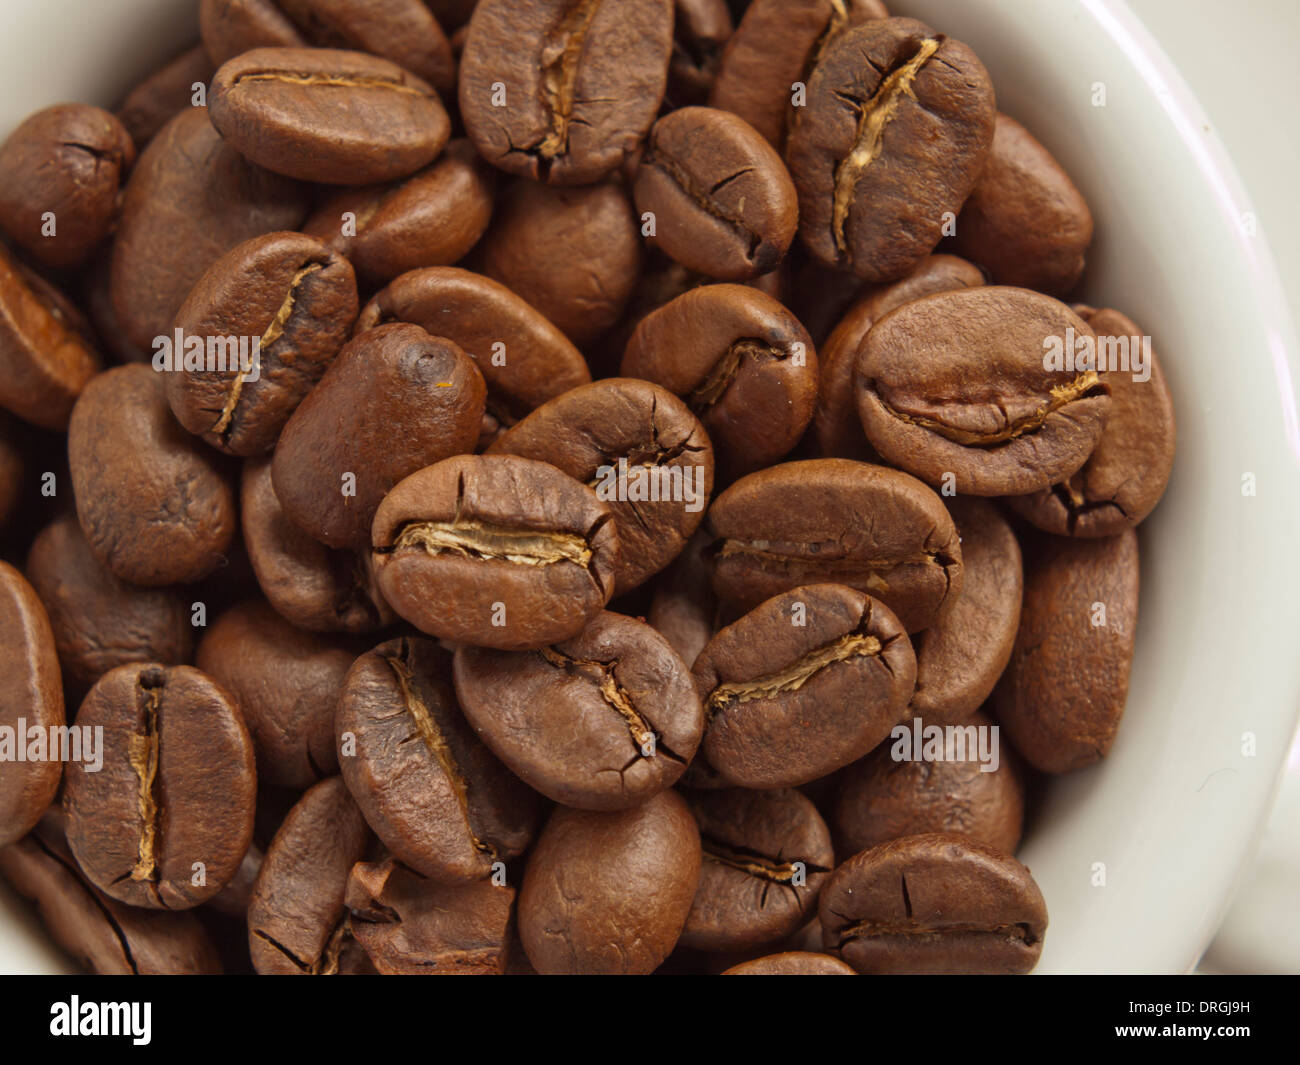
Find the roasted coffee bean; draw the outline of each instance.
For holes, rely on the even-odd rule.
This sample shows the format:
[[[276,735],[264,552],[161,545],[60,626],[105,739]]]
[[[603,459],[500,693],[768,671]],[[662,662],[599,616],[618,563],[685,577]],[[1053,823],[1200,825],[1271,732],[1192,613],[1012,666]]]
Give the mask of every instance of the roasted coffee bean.
[[[132,362],[150,362],[154,353],[137,347],[127,336],[121,325],[112,301],[111,280],[112,241],[101,246],[82,275],[81,297],[94,337],[109,361],[117,364]]]
[[[345,901],[351,913],[351,932],[381,975],[500,975],[506,971],[515,890],[484,880],[448,885],[424,879],[389,858],[377,863],[357,863],[350,873]]]
[[[717,623],[721,610],[709,584],[709,572],[705,557],[705,551],[710,541],[707,535],[697,531],[674,562],[656,582],[647,620],[661,634],[688,665],[693,664],[718,627]]]
[[[1129,353],[1128,365],[1114,363],[1097,375],[1111,389],[1110,415],[1098,443],[1084,465],[1064,481],[1033,495],[1009,498],[1008,503],[1015,512],[1043,530],[1060,535],[1095,537],[1115,535],[1144,521],[1163,495],[1171,472],[1176,444],[1176,422],[1172,400],[1159,360],[1144,339],[1137,324],[1117,310],[1084,308],[1081,315],[1097,334],[1099,357],[1119,360],[1125,344]]]
[[[3,529],[14,510],[22,493],[25,463],[17,428],[7,412],[0,410],[0,529]]]
[[[781,459],[799,440],[812,417],[817,397],[818,360],[809,336],[797,320],[777,301],[750,286],[712,284],[690,290],[645,317],[637,327],[623,356],[621,374],[653,381],[682,398],[703,423],[715,447],[720,479],[725,481]]]
[[[1045,536],[1026,548],[1025,592],[1020,626],[1009,664],[994,695],[995,714],[1018,751],[1039,771],[1060,773],[1090,765],[1108,754],[1125,708],[1136,632],[1139,589],[1139,560],[1136,533],[1128,530],[1113,537],[1069,540]]]
[[[598,497],[609,504],[619,533],[620,550],[615,580],[615,595],[621,595],[643,583],[677,556],[702,521],[713,482],[713,451],[702,425],[682,402],[667,390],[645,381],[614,378],[576,387],[544,404],[496,440],[488,453],[516,455],[546,462],[595,489]]]
[[[710,765],[735,786],[755,788],[789,787],[813,781],[863,756],[884,739],[903,716],[914,687],[916,670],[914,652],[896,616],[884,604],[857,590],[843,585],[824,584],[799,587],[770,599],[715,635],[692,667],[708,719],[702,750]]]
[[[531,652],[510,652],[463,646],[456,651],[454,677],[462,707],[478,734],[521,779],[545,795],[568,806],[603,811],[637,805],[675,783],[697,751],[705,720],[688,668],[663,637],[643,621],[603,611],[577,637]]]
[[[354,651],[339,641],[297,630],[262,601],[250,600],[224,611],[207,630],[197,647],[195,665],[232,693],[252,736],[260,779],[266,783],[303,789],[339,771],[334,738],[334,710],[344,679],[355,657]]]
[[[577,636],[611,598],[620,545],[611,510],[591,489],[547,464],[514,456],[459,456],[418,471],[389,492],[375,516],[372,533],[380,591],[395,611],[422,631],[452,641],[508,650],[534,649]]]
[[[33,541],[26,560],[26,573],[48,614],[69,703],[75,707],[98,678],[115,667],[133,662],[158,662],[166,666],[188,662],[194,645],[189,605],[174,588],[140,588],[117,578],[96,559],[74,515],[64,515],[45,527]]]
[[[243,540],[259,586],[273,609],[300,629],[322,632],[368,633],[396,620],[376,587],[370,552],[330,549],[298,528],[283,512],[273,488],[271,458],[245,463],[240,500]]]
[[[100,368],[100,359],[85,321],[60,292],[17,262],[0,244],[0,405],[25,421],[45,429],[66,430],[73,405],[86,384]]]
[[[874,325],[859,353],[855,376],[859,411],[867,437],[885,459],[935,485],[974,495],[1023,495],[1046,488],[1080,469],[1098,442],[1111,410],[1110,387],[1093,369],[1075,368],[1075,352],[1096,341],[1094,332],[1081,317],[1054,299],[1024,289],[992,286],[939,293],[905,304]],[[1054,361],[1051,345],[1068,354]]]
[[[636,174],[634,189],[636,206],[643,219],[650,215],[655,219],[651,242],[688,268],[717,279],[733,281],[746,280],[773,270],[786,254],[795,236],[798,214],[796,190],[779,155],[749,124],[728,112],[712,108],[688,107],[664,115],[652,128]]]
[[[135,86],[127,95],[115,113],[117,118],[132,138],[137,150],[142,150],[166,123],[183,110],[193,105],[197,86],[207,86],[215,72],[215,67],[203,46],[199,44],[182,51]]]
[[[122,328],[135,348],[154,352],[156,337],[170,336],[176,313],[196,282],[213,262],[242,241],[271,231],[296,229],[306,215],[306,195],[303,186],[250,164],[215,131],[205,108],[187,108],[166,124],[142,153],[125,187],[113,253],[110,282],[112,302]]]
[[[521,854],[532,840],[538,821],[538,799],[481,743],[462,714],[451,686],[452,657],[431,640],[405,637],[382,644],[356,660],[343,681],[334,722],[344,779],[371,828],[397,858],[420,874],[443,882],[484,879],[497,865]]]
[[[996,114],[993,89],[986,70],[967,46],[913,19],[887,18],[864,21],[845,30],[826,46],[807,82],[807,106],[795,109],[786,152],[787,163],[799,193],[800,236],[815,257],[871,281],[887,281],[907,275],[939,243],[946,216],[955,216],[975,185],[990,150]]]
[[[75,407],[69,426],[68,448],[79,521],[96,558],[120,579],[151,587],[199,580],[214,570],[231,544],[236,522],[234,493],[227,467],[209,447],[182,430],[167,407],[163,377],[145,365],[134,364],[109,370],[92,380]]]
[[[148,663],[118,666],[99,679],[77,713],[78,728],[103,729],[98,769],[76,761],[69,763],[64,797],[69,845],[86,876],[106,894],[132,905],[161,909],[187,909],[206,901],[234,876],[252,838],[256,783],[253,743],[232,695],[202,672],[190,667]]]
[[[583,355],[548,319],[503,285],[484,276],[455,268],[429,268],[403,274],[375,296],[364,308],[357,325],[358,332],[391,322],[410,322],[457,344],[474,359],[486,382],[487,396],[482,435],[485,443],[549,399],[592,380]]]
[[[940,254],[925,257],[911,274],[897,282],[867,287],[839,321],[824,345],[819,348],[820,384],[817,409],[812,423],[821,455],[877,462],[878,457],[866,439],[858,412],[853,373],[861,346],[872,326],[891,310],[915,299],[937,292],[981,286],[984,278],[976,267],[954,256]]]
[[[725,0],[674,0],[674,40],[664,104],[672,108],[690,105],[701,105],[706,102],[715,78],[722,50],[733,32],[734,24]]]
[[[347,344],[286,424],[275,452],[272,469],[275,492],[287,516],[311,536],[332,547],[362,548],[369,542],[371,523],[382,498],[402,479],[433,462],[471,450],[479,435],[487,389],[473,361],[455,344],[409,324],[393,324],[366,331]]]
[[[1024,812],[1025,787],[1020,763],[1009,743],[1003,742],[997,726],[977,712],[929,738],[931,721],[920,717],[902,724],[925,738],[924,753],[899,740],[887,741],[864,759],[845,769],[839,776],[832,820],[838,852],[851,855],[891,839],[932,832],[960,835],[1013,855],[1021,837]]]
[[[932,625],[959,596],[962,578],[962,556],[957,530],[938,496],[918,480],[900,471],[834,458],[782,464],[745,477],[719,496],[711,507],[705,524],[714,541],[710,551],[711,585],[720,597],[747,609],[793,587],[827,581],[848,585],[878,598],[911,633]]]
[[[219,65],[253,48],[276,47],[304,47],[310,43],[275,0],[199,0],[199,24],[204,46],[213,63]]]
[[[327,184],[364,184],[389,181],[410,175],[432,161],[447,143],[451,123],[434,88],[390,61],[362,53],[330,49],[258,48],[226,61],[218,70],[211,85],[211,121],[227,142],[253,162],[285,176]]]
[[[942,724],[963,719],[978,709],[992,692],[1009,659],[1019,625],[1024,581],[1020,549],[1014,533],[993,504],[977,498],[955,498],[948,503],[961,540],[963,575],[962,591],[950,610],[913,639],[917,662],[917,682],[911,705],[912,711],[928,723]]]
[[[32,900],[52,940],[87,969],[99,974],[146,975],[218,974],[222,971],[218,954],[199,921],[190,913],[148,910],[126,905],[100,892],[83,877],[64,839],[61,812],[56,809],[47,814],[33,832],[20,841],[0,849],[0,871],[18,893]]]
[[[700,830],[703,862],[695,898],[679,942],[682,946],[709,951],[748,951],[772,945],[795,931],[815,914],[817,896],[834,863],[830,832],[811,802],[795,790],[752,791],[736,789],[694,793],[686,797]]]
[[[1003,114],[998,114],[987,164],[957,219],[954,246],[958,253],[987,269],[997,284],[1026,287],[1061,297],[1072,289],[1081,277],[1093,232],[1093,220],[1085,199],[1052,155],[1020,123]]]
[[[40,111],[25,120],[0,146],[0,228],[43,265],[59,270],[82,265],[114,226],[120,184],[135,160],[135,147],[128,132],[112,114],[97,107],[80,104],[63,104]]]
[[[770,955],[736,965],[725,971],[721,975],[855,975],[855,971],[850,966],[828,954],[796,951]]]
[[[675,792],[666,791],[633,808],[615,812],[595,812],[556,808],[528,860],[518,904],[519,933],[529,960],[539,973],[644,974],[652,972],[670,953],[686,921],[697,886],[701,864],[699,833],[686,803]]]
[[[309,789],[288,814],[268,849],[257,878],[248,910],[249,949],[258,974],[331,975],[374,972],[368,957],[352,937],[344,898],[351,868],[365,856],[371,835],[341,777],[330,777]]]
[[[642,255],[638,221],[625,189],[612,181],[580,188],[556,189],[530,181],[518,181],[504,193],[491,227],[476,251],[483,272],[509,288],[551,321],[577,345],[583,346],[616,323],[639,277]]]
[[[923,834],[885,842],[850,859],[835,871],[821,893],[820,912],[826,948],[835,950],[860,973],[1023,973],[1032,970],[1040,955],[1048,918],[1043,898],[1027,869],[1013,858],[983,844],[949,834]]]
[[[65,722],[64,699],[54,638],[47,615],[35,591],[18,570],[0,560],[0,721],[9,749],[3,753],[4,769],[0,777],[0,846],[18,840],[35,825],[54,798],[63,774],[63,763],[54,749],[56,732]]]
[[[341,190],[319,206],[304,226],[304,232],[317,238],[348,258],[363,281],[374,287],[385,285],[401,274],[424,267],[450,265],[464,257],[486,230],[493,208],[493,171],[475,152],[467,140],[453,140],[441,157],[428,167],[396,185]]]
[[[623,0],[619,3],[584,0],[480,0],[471,19],[460,67],[459,101],[468,134],[484,158],[506,171],[560,185],[588,185],[617,168],[646,135],[664,95],[673,42],[673,0]]]
[[[174,367],[167,380],[167,397],[173,413],[182,426],[218,449],[237,455],[259,455],[272,449],[290,415],[320,378],[348,338],[359,311],[355,277],[350,263],[318,241],[298,233],[279,232],[251,239],[235,247],[205,272],[178,311],[175,327],[179,332]],[[209,351],[217,341],[226,358],[192,367],[188,349],[190,338],[201,338]],[[179,336],[186,338],[183,360]]]

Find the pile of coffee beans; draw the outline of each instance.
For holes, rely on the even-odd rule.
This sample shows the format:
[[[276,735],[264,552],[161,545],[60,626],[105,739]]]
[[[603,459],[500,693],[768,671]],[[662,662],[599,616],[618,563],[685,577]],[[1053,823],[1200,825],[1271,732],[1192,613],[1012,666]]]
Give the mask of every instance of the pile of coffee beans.
[[[1120,310],[1074,303],[1094,225],[1080,191],[1030,131],[998,110],[991,77],[969,46],[866,0],[201,0],[201,41],[142,81],[115,112],[68,103],[32,115],[0,153],[0,812],[0,869],[66,951],[97,972],[835,974],[1030,971],[1043,950],[1048,907],[1016,852],[1038,782],[1105,757],[1125,707],[1138,610],[1138,527],[1163,495],[1176,443],[1171,398],[1148,336]]]

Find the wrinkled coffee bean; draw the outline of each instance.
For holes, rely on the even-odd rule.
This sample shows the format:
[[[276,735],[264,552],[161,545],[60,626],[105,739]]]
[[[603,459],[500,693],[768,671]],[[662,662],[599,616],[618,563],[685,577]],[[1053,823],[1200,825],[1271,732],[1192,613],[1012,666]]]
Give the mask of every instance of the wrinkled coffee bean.
[[[770,955],[736,965],[724,971],[721,975],[776,975],[780,976],[799,975],[855,975],[855,971],[850,966],[828,954],[796,951]]]
[[[131,136],[137,150],[143,150],[163,126],[177,114],[193,105],[197,85],[207,86],[215,72],[215,66],[200,43],[179,53],[132,88],[114,114]]]

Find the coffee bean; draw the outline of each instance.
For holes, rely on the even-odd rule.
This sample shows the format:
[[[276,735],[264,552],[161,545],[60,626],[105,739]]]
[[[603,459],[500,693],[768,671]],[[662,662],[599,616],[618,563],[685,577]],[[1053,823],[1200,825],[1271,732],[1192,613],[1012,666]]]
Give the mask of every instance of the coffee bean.
[[[400,861],[420,874],[446,883],[487,877],[497,865],[521,854],[532,840],[538,821],[537,797],[505,769],[476,736],[462,714],[451,686],[452,657],[428,639],[402,638],[384,643],[355,661],[342,684],[334,725],[344,779],[371,828]]]
[[[940,498],[918,480],[896,470],[838,459],[824,459],[782,464],[747,476],[719,496],[711,506],[705,526],[715,540],[710,550],[711,585],[720,597],[747,609],[799,585],[829,581],[849,585],[878,598],[911,633],[932,625],[961,593],[962,557],[957,531]]]
[[[1092,764],[1108,754],[1125,707],[1136,632],[1139,585],[1139,559],[1136,535],[1130,529],[1113,537],[1069,540],[1045,536],[1027,547],[1024,601],[1019,629],[1009,664],[995,694],[994,709],[1009,738],[1030,764],[1044,772],[1062,773]]]
[[[133,87],[114,114],[132,138],[137,151],[142,151],[164,125],[177,114],[193,105],[196,85],[208,85],[216,69],[203,46],[199,44],[180,52]]]
[[[468,719],[481,737],[520,778],[548,797],[569,806],[603,811],[637,805],[674,784],[694,755],[703,732],[704,715],[687,666],[656,631],[640,620],[604,611],[576,637],[532,652],[511,652],[472,647],[459,647],[455,660],[455,686]]]
[[[74,410],[69,427],[69,456],[79,521],[95,557],[120,579],[151,587],[199,580],[214,570],[231,544],[236,522],[234,494],[227,468],[209,448],[184,431],[173,419],[167,406],[162,378],[148,367],[136,364],[108,370],[90,382]]]
[[[614,5],[595,0],[480,0],[470,21],[460,69],[459,101],[467,132],[484,158],[508,172],[561,185],[586,185],[617,169],[648,130],[663,98],[673,41],[673,0],[627,0]]]
[[[514,456],[459,456],[412,474],[387,495],[375,516],[372,534],[380,590],[395,611],[422,631],[449,640],[508,650],[537,648],[576,636],[611,598],[619,547],[611,510],[590,489],[547,464]]]
[[[351,264],[319,242],[302,234],[282,232],[254,238],[233,248],[205,272],[178,311],[175,326],[187,340],[200,337],[211,351],[214,340],[223,341],[224,365],[191,367],[187,349],[183,365],[167,377],[167,396],[174,415],[185,428],[221,450],[238,455],[257,455],[272,450],[286,421],[347,340],[358,313],[356,282]]]
[[[855,975],[854,969],[828,954],[796,951],[770,955],[736,965],[725,971],[721,975]]]
[[[806,248],[818,259],[871,281],[886,281],[907,275],[942,237],[946,217],[955,217],[983,169],[993,136],[995,117],[994,93],[987,72],[969,48],[913,19],[881,18],[851,26],[828,44],[807,82],[807,106],[796,108],[785,155],[799,195],[800,234]]]
[[[389,181],[410,175],[433,160],[447,144],[451,123],[436,92],[429,84],[394,63],[364,53],[330,49],[258,48],[226,61],[218,70],[211,85],[211,122],[230,145],[256,164],[292,178],[329,184],[362,184]]]
[[[700,872],[700,836],[686,803],[675,792],[666,791],[631,809],[609,813],[556,808],[529,858],[518,903],[519,932],[527,957],[539,973],[642,974],[651,972],[670,954],[690,911]]]
[[[472,361],[455,343],[431,336],[414,325],[392,324],[364,332],[347,344],[286,424],[273,459],[273,482],[277,498],[290,520],[324,544],[338,548],[362,548],[368,543],[371,522],[384,495],[399,481],[427,465],[471,449],[479,434],[486,392],[483,379]]]
[[[161,909],[188,909],[210,898],[235,874],[252,838],[256,784],[253,744],[233,696],[205,674],[190,667],[149,663],[118,666],[97,680],[77,714],[79,728],[102,729],[102,766],[96,771],[83,762],[70,762],[64,794],[69,844],[86,876],[106,894],[132,905]]]
[[[304,47],[310,43],[276,0],[199,0],[199,24],[204,46],[213,63],[220,65],[253,48],[274,47]]]
[[[991,286],[933,294],[898,308],[873,327],[859,353],[856,369],[858,408],[867,437],[884,458],[934,485],[973,495],[1021,495],[1044,489],[1080,469],[1098,441],[1110,412],[1110,386],[1092,369],[1058,369],[1052,364],[1050,343],[1095,342],[1093,330],[1072,310],[1052,298],[1021,289]]]
[[[722,51],[733,31],[733,21],[725,0],[674,0],[674,40],[664,104],[671,108],[705,103],[712,87]]]

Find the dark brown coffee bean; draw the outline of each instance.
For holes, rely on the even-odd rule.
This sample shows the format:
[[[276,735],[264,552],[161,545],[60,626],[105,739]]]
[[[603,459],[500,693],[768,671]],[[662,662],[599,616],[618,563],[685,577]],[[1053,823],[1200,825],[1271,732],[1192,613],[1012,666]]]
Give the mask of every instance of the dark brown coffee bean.
[[[812,422],[820,452],[823,456],[855,459],[861,461],[878,461],[874,450],[866,440],[858,410],[853,377],[859,350],[872,326],[888,312],[910,301],[937,292],[981,286],[984,278],[976,267],[954,256],[940,254],[928,256],[905,278],[889,284],[868,286],[844,315],[819,350],[820,385],[817,409]]]
[[[640,620],[604,611],[574,638],[526,654],[461,646],[455,658],[455,685],[466,715],[480,736],[520,778],[548,797],[571,807],[606,810],[633,806],[674,784],[698,749],[705,718],[687,666],[658,633]]]
[[[18,840],[35,825],[54,798],[63,774],[63,763],[52,750],[54,731],[65,724],[64,699],[54,638],[48,617],[34,589],[15,568],[0,560],[0,723],[9,748],[3,755],[4,770],[0,777],[0,846]]]
[[[477,251],[483,272],[505,285],[548,318],[578,346],[583,346],[616,323],[639,277],[642,254],[639,226],[626,190],[613,182],[579,188],[556,189],[530,181],[518,181],[503,196],[492,224]]]
[[[698,830],[685,802],[675,792],[666,791],[631,809],[614,812],[595,812],[556,808],[528,861],[518,905],[519,932],[528,959],[540,974],[645,974],[654,971],[672,950],[689,913],[699,877],[701,854]]]
[[[0,871],[18,893],[32,900],[52,940],[87,969],[99,974],[144,975],[220,974],[221,966],[218,954],[199,921],[190,913],[147,910],[124,904],[100,892],[83,877],[63,837],[61,812],[54,808],[30,835],[0,850]]]
[[[376,288],[413,269],[457,263],[485,232],[493,210],[493,172],[466,140],[453,140],[441,157],[428,167],[396,185],[342,190],[322,203],[304,225],[304,232],[325,242],[332,249],[346,256],[366,283]]]
[[[347,344],[286,424],[272,462],[275,493],[288,517],[311,536],[332,547],[364,548],[369,542],[371,524],[381,500],[396,483],[422,467],[470,450],[478,438],[484,410],[486,387],[472,360],[457,345],[409,324],[392,324],[364,332]]]
[[[36,536],[27,555],[26,573],[48,613],[69,702],[76,706],[96,680],[110,669],[133,662],[156,662],[172,666],[189,661],[194,640],[188,604],[175,589],[137,587],[117,578],[97,560],[73,514],[56,519]]]
[[[1011,509],[1040,528],[1053,534],[1086,537],[1115,535],[1142,522],[1158,504],[1168,482],[1176,448],[1176,422],[1172,400],[1157,354],[1145,342],[1137,324],[1116,310],[1085,309],[1082,316],[1098,335],[1099,361],[1104,357],[1112,368],[1099,371],[1098,377],[1111,388],[1110,414],[1100,439],[1085,464],[1067,479],[1033,495],[1008,499]],[[1130,352],[1125,369],[1120,343]]]
[[[507,650],[532,649],[575,637],[611,598],[620,547],[611,509],[590,489],[547,464],[514,456],[460,456],[419,471],[390,491],[376,514],[372,534],[380,590],[395,611],[422,631],[452,641]]]
[[[828,954],[795,951],[769,955],[736,965],[724,971],[721,975],[776,975],[780,976],[797,975],[856,975],[850,966]]]
[[[481,442],[488,442],[544,402],[592,380],[582,353],[546,318],[503,285],[481,275],[451,267],[422,269],[401,275],[364,307],[357,325],[358,332],[391,322],[410,322],[456,343],[475,360],[488,389]]]
[[[706,104],[713,84],[723,49],[733,32],[734,24],[725,0],[674,0],[674,40],[664,104],[669,108]]]
[[[992,692],[1009,659],[1020,620],[1023,580],[1021,552],[1013,531],[995,507],[986,500],[959,497],[948,504],[961,539],[963,578],[961,594],[945,614],[913,639],[917,660],[917,687],[912,699],[912,711],[928,723],[942,724],[963,719],[978,709]]]
[[[986,166],[957,219],[954,245],[958,253],[986,268],[998,284],[1030,288],[1055,296],[1064,296],[1075,286],[1083,272],[1086,253],[1093,235],[1093,220],[1085,199],[1052,155],[1019,122],[999,113]]]
[[[199,24],[204,46],[213,63],[219,65],[253,48],[276,47],[304,47],[310,43],[275,0],[199,0]]]
[[[867,437],[885,459],[935,485],[972,495],[1021,495],[1044,489],[1080,469],[1099,440],[1110,411],[1110,386],[1092,369],[1073,370],[1074,344],[1096,344],[1093,330],[1062,302],[1024,289],[992,286],[939,293],[916,300],[893,311],[873,327],[859,353],[855,376],[859,412]],[[1053,362],[1051,343],[1070,353],[1059,370]]]
[[[177,310],[205,270],[227,251],[246,239],[272,231],[296,229],[306,215],[305,189],[298,184],[250,164],[215,131],[204,108],[188,108],[166,124],[142,154],[126,185],[113,253],[110,284],[113,305],[125,334],[137,349],[153,350],[156,337],[169,335]]]
[[[720,607],[709,583],[709,569],[704,555],[711,539],[702,532],[697,532],[674,561],[656,582],[647,620],[669,643],[688,665],[693,664],[718,627]]]
[[[162,377],[146,366],[135,364],[111,369],[91,381],[75,407],[69,426],[68,447],[78,518],[95,557],[120,579],[150,587],[198,580],[216,569],[234,536],[236,521],[234,493],[227,468],[211,449],[184,431],[174,420],[167,405]]]
[[[720,597],[747,609],[799,585],[830,581],[859,589],[881,600],[911,633],[932,625],[961,593],[962,555],[956,528],[938,496],[915,478],[899,471],[840,459],[826,459],[782,464],[745,477],[717,498],[710,509],[706,525],[714,540],[710,559],[712,587]]]
[[[800,233],[806,247],[816,258],[870,281],[887,281],[909,274],[941,239],[946,217],[954,218],[979,178],[992,141],[995,118],[994,92],[986,70],[967,46],[913,19],[887,18],[864,21],[838,35],[823,51],[807,83],[807,106],[795,109],[785,157],[799,194]]]
[[[260,974],[333,975],[373,971],[368,958],[351,935],[349,914],[345,908],[345,892],[352,867],[364,858],[371,836],[341,777],[323,779],[304,794],[288,814],[267,851],[248,908],[249,946],[254,967]]]
[[[14,511],[22,493],[25,464],[21,446],[21,440],[14,422],[7,412],[0,410],[0,530],[4,527]]]
[[[913,733],[912,738],[886,740],[869,756],[844,770],[839,776],[832,820],[838,852],[852,855],[891,839],[925,833],[942,832],[963,836],[1013,855],[1021,837],[1026,789],[1020,763],[1009,743],[1003,742],[997,725],[978,712],[930,736],[931,720],[919,718],[904,721],[900,727]],[[925,742],[924,754],[913,745],[918,740]]]
[[[344,779],[372,829],[400,861],[425,876],[445,882],[481,879],[495,871],[495,865],[520,855],[532,840],[538,821],[538,797],[513,776],[477,738],[462,713],[451,686],[452,657],[431,640],[403,638],[384,643],[356,660],[343,682],[334,723]]]
[[[97,107],[80,104],[64,104],[42,110],[27,118],[0,146],[0,226],[19,245],[46,266],[60,270],[84,264],[97,245],[110,233],[114,225],[120,184],[135,160],[135,147],[128,132],[112,114]]]
[[[637,327],[624,353],[621,374],[653,381],[682,398],[703,423],[714,444],[721,480],[728,480],[780,459],[795,446],[811,419],[817,399],[818,361],[808,333],[780,303],[751,286],[710,285],[692,289],[646,316]]]
[[[339,770],[334,741],[334,710],[344,679],[356,654],[339,641],[297,630],[263,602],[251,599],[220,614],[196,647],[196,665],[232,693],[251,734],[261,781],[302,790]]]
[[[728,112],[712,108],[688,107],[664,115],[652,128],[636,174],[634,192],[638,213],[655,218],[651,243],[691,269],[720,280],[746,280],[774,270],[788,251],[797,229],[798,208],[794,186],[778,153],[746,122]]]
[[[512,173],[561,185],[588,185],[617,168],[646,134],[663,98],[673,40],[673,0],[628,0],[614,5],[595,0],[529,0],[480,0],[471,19],[460,69],[459,101],[468,134],[485,159]]]
[[[184,109],[193,106],[197,85],[207,86],[215,72],[215,67],[201,43],[181,52],[137,84],[127,95],[115,113],[117,118],[132,138],[137,150],[142,150],[168,121]]]
[[[834,863],[830,833],[813,804],[796,790],[751,791],[734,789],[694,793],[686,797],[700,830],[703,860],[698,888],[680,940],[682,946],[709,951],[748,951],[770,946],[797,930],[815,913],[817,896]]]
[[[237,455],[259,455],[272,449],[290,415],[318,380],[349,337],[358,312],[356,280],[350,263],[318,241],[298,233],[278,232],[245,241],[224,255],[204,273],[177,313],[172,372],[167,377],[168,402],[181,425],[218,449]],[[193,337],[204,342],[207,354],[194,359],[188,349]]]
[[[317,632],[369,633],[396,620],[376,587],[370,552],[330,549],[301,530],[285,515],[273,490],[271,458],[244,463],[240,504],[243,538],[259,586],[273,608],[296,627]]]
[[[1064,540],[1045,536],[1027,547],[1024,601],[1014,651],[994,697],[997,718],[1015,746],[1036,769],[1057,774],[1092,764],[1108,754],[1125,707],[1136,632],[1139,591],[1139,558],[1136,534],[1131,529],[1110,538]]]
[[[363,53],[329,49],[258,48],[224,62],[212,80],[210,105],[212,122],[227,142],[253,162],[285,176],[327,184],[367,184],[403,178],[431,162],[447,144],[451,123],[434,88],[393,62]]]
[[[710,765],[735,786],[755,788],[788,787],[810,782],[860,758],[882,741],[903,716],[915,682],[915,657],[905,633],[893,613],[865,593],[839,584],[802,586],[768,600],[713,637],[692,668],[709,718],[702,749]]]
[[[251,840],[256,792],[253,744],[233,696],[202,672],[187,666],[168,667],[151,663],[115,667],[97,681],[78,712],[78,728],[102,729],[102,766],[96,771],[83,762],[70,762],[64,794],[69,844],[83,871],[105,893],[132,905],[162,909],[188,909],[210,898],[235,874]]]
[[[643,380],[613,378],[574,388],[544,404],[495,441],[488,453],[511,454],[547,462],[595,490],[598,498],[610,505],[619,533],[620,552],[615,581],[615,595],[623,594],[641,584],[675,558],[702,521],[713,482],[713,451],[703,427],[684,404],[668,391]]]
[[[345,901],[351,912],[352,935],[369,956],[380,975],[500,975],[506,971],[515,890],[484,880],[448,885],[422,878],[389,858],[377,863],[357,863],[350,873]]]
[[[825,944],[861,973],[1026,973],[1038,962],[1048,918],[1042,894],[1025,867],[1011,857],[982,844],[953,835],[925,834],[889,841],[853,857],[838,868],[823,889],[819,904]]]

